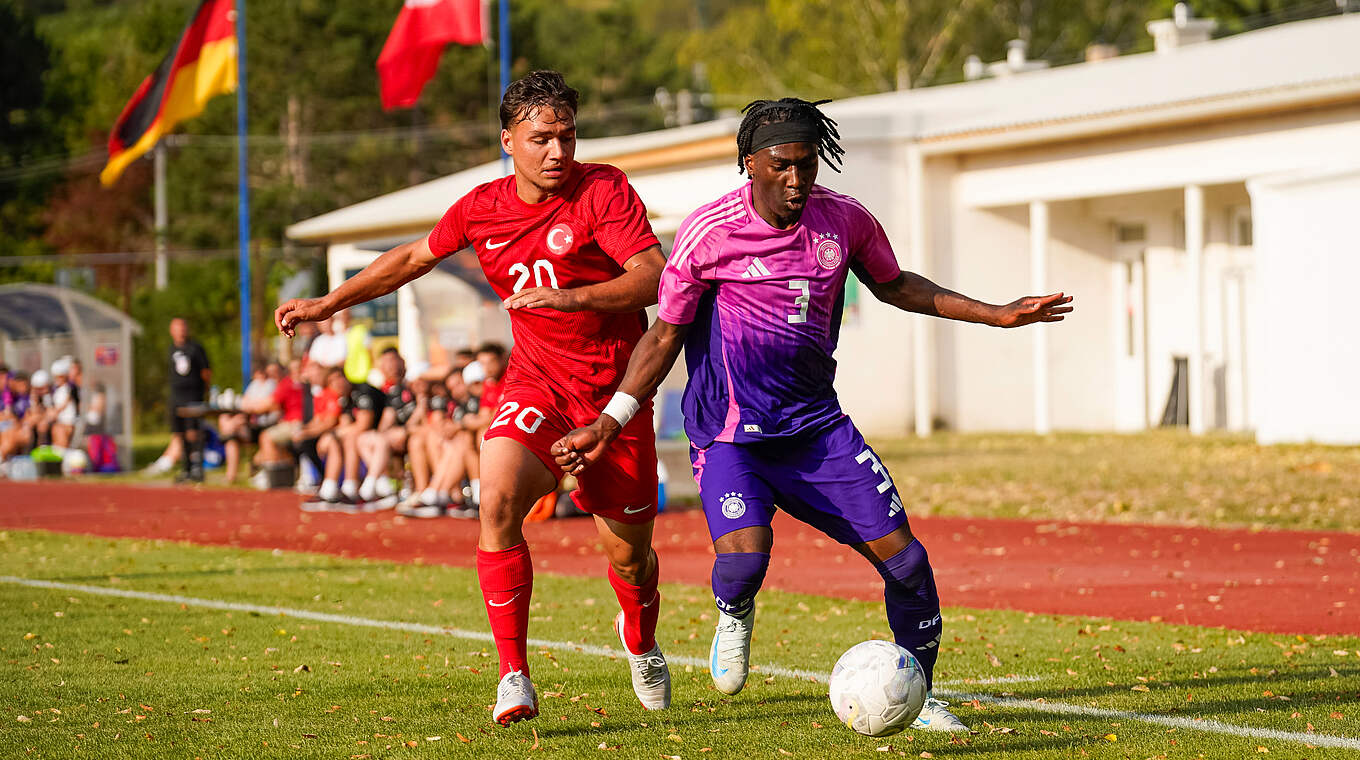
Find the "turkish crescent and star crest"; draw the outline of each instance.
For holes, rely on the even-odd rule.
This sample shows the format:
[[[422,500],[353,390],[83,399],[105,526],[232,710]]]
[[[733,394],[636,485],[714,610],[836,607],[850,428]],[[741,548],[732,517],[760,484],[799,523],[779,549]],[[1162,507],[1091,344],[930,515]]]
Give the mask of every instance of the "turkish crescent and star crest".
[[[552,253],[560,255],[564,254],[572,249],[574,241],[574,234],[569,226],[564,223],[558,223],[549,229],[545,238],[545,244]]]

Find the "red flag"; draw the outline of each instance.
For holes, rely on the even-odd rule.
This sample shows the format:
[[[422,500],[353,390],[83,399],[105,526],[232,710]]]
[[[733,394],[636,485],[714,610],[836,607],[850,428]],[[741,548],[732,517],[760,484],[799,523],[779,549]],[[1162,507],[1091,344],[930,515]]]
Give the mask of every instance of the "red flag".
[[[383,109],[410,107],[415,104],[424,86],[434,74],[445,44],[477,45],[482,43],[484,35],[481,0],[406,0],[380,54],[377,64]]]

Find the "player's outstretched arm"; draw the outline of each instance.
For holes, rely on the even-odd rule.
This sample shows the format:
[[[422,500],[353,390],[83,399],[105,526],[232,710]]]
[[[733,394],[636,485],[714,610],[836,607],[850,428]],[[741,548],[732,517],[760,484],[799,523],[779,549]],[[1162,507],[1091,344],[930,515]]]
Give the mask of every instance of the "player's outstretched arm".
[[[1039,322],[1057,322],[1074,309],[1069,305],[1074,298],[1060,292],[1042,296],[1027,296],[1004,305],[994,305],[981,302],[940,286],[926,278],[903,270],[896,279],[883,283],[868,284],[871,292],[881,301],[907,311],[954,320],[971,322],[1006,328],[1018,327]]]
[[[506,309],[547,308],[565,312],[586,311],[628,313],[656,304],[659,281],[666,261],[659,246],[652,246],[628,258],[623,265],[624,273],[609,281],[576,288],[562,289],[547,287],[535,287],[521,290],[503,301]]]
[[[346,308],[391,293],[403,285],[433,269],[439,261],[429,247],[427,236],[416,241],[398,246],[381,255],[361,271],[325,296],[308,299],[292,299],[279,306],[275,313],[276,327],[285,335],[292,338],[297,323],[323,320]]]
[[[616,396],[594,422],[584,427],[575,429],[553,444],[550,450],[558,464],[567,474],[578,474],[599,459],[610,443],[617,438],[623,427],[637,410],[637,399],[646,399],[655,392],[674,364],[682,348],[689,326],[672,324],[658,318],[639,341],[633,352]],[[621,411],[615,408],[619,404],[632,407]],[[614,415],[623,415],[626,419],[620,420]]]

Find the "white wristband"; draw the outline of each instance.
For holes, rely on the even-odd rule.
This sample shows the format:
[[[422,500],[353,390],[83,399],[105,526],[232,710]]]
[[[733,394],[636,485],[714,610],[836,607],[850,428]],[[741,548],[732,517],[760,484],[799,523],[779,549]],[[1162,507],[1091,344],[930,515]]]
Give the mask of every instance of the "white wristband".
[[[625,427],[640,409],[640,403],[630,395],[622,392],[616,392],[604,409],[602,413],[615,419],[621,427]]]

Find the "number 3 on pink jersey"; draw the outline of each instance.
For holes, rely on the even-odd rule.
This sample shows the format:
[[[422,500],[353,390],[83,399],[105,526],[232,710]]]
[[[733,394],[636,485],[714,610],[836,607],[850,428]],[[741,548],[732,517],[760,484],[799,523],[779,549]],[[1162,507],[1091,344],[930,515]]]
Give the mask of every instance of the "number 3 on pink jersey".
[[[798,313],[787,315],[788,324],[799,324],[806,323],[810,300],[810,292],[809,279],[794,279],[787,283],[787,288],[801,292],[794,298],[794,306],[798,308]]]

